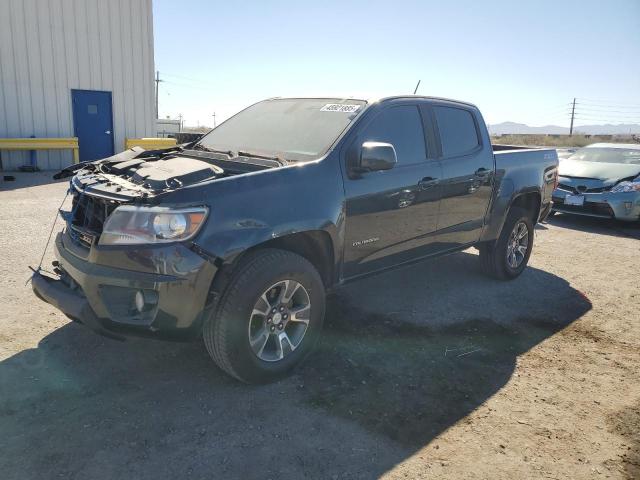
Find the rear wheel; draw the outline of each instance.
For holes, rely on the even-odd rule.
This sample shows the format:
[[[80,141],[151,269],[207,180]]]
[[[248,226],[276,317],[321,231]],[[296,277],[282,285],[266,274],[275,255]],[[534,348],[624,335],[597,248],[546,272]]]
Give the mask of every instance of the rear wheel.
[[[534,228],[529,212],[524,209],[516,207],[510,210],[500,235],[496,241],[480,245],[480,260],[483,271],[490,276],[503,280],[509,280],[518,277],[526,267],[533,247]]]
[[[205,344],[214,361],[226,372],[242,381],[249,383],[267,383],[282,377],[303,360],[317,342],[323,322],[325,303],[325,291],[320,275],[306,259],[294,253],[271,248],[250,253],[235,270],[217,306],[205,322],[203,332]]]

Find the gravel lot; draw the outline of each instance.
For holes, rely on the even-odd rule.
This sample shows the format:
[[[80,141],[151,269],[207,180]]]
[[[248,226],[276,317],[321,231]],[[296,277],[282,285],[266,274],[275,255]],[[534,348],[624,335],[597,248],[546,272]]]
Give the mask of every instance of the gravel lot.
[[[640,478],[640,226],[559,216],[539,227],[529,269],[517,280],[503,284],[481,276],[474,249],[342,287],[329,301],[326,332],[319,349],[293,377],[276,384],[253,388],[233,381],[217,369],[200,343],[182,344],[145,340],[121,342],[105,339],[74,323],[31,294],[28,265],[37,265],[55,212],[63,197],[67,183],[51,183],[44,174],[20,174],[16,182],[0,184],[0,252],[0,472],[3,479],[58,478],[287,478],[572,478]]]

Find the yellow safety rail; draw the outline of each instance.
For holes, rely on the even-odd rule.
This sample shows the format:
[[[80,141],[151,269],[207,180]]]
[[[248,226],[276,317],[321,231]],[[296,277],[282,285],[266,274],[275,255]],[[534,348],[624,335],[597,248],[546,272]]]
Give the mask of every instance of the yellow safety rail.
[[[70,138],[0,138],[0,150],[37,150],[60,149],[71,149],[73,152],[74,163],[79,163],[79,146],[77,137],[72,137]]]
[[[150,150],[168,148],[177,145],[176,139],[172,138],[126,138],[125,141],[125,149],[129,149],[135,146],[138,146],[147,150]]]

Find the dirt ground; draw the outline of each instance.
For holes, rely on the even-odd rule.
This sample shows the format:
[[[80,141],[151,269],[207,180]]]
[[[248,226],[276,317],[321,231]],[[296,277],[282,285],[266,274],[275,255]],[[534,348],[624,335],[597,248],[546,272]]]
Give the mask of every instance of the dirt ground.
[[[640,478],[640,227],[560,215],[538,228],[530,266],[518,280],[502,283],[482,277],[474,249],[368,279],[341,289],[329,298],[326,331],[319,348],[294,376],[274,385],[255,387],[239,384],[214,367],[201,343],[183,344],[144,340],[116,341],[104,338],[74,323],[31,294],[28,265],[38,264],[54,214],[64,195],[66,183],[52,183],[42,174],[20,174],[16,182],[0,184],[0,474],[3,479],[60,478],[223,478],[262,479],[479,478],[496,479],[531,478]]]

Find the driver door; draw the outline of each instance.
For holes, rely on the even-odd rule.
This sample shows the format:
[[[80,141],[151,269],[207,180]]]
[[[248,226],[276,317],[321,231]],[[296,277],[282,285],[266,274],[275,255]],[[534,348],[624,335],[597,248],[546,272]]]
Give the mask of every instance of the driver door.
[[[435,149],[429,148],[430,142],[425,134],[425,126],[430,129],[416,102],[409,103],[405,101],[383,106],[358,130],[356,137],[347,150],[347,155],[358,155],[362,144],[370,141],[390,143],[394,146],[398,163],[390,170],[369,172],[355,175],[345,168],[346,215],[343,278],[354,277],[386,268],[425,255],[428,251],[432,236],[437,227],[438,209],[441,195],[439,181],[442,172],[440,163],[435,157]]]

